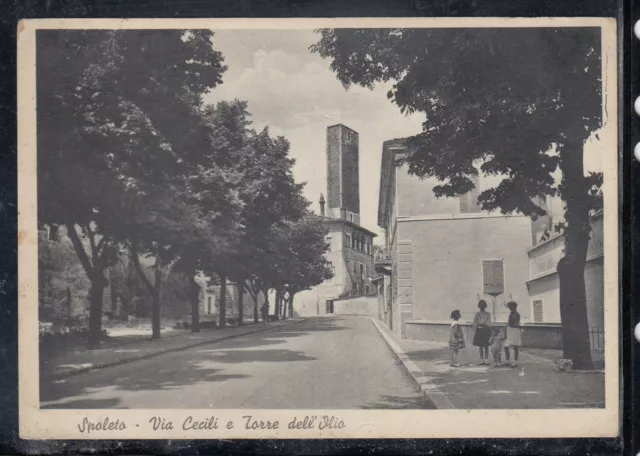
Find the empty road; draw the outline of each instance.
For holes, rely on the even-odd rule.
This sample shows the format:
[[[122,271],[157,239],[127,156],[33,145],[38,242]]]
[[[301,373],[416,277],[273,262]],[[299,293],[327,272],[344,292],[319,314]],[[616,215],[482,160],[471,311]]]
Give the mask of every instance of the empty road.
[[[223,409],[236,408],[269,409],[416,409],[429,407],[368,318],[343,317],[312,318],[283,327],[133,362],[92,371],[43,384],[41,388],[42,408],[152,408]]]

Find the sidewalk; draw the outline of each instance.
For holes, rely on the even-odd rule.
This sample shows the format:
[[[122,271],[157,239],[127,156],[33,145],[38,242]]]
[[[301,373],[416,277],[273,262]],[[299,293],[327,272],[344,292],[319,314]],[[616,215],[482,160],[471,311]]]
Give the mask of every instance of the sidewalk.
[[[458,363],[462,366],[458,368],[450,367],[451,353],[447,343],[398,339],[381,323],[372,318],[373,323],[428,398],[439,408],[474,409],[545,409],[568,408],[604,408],[604,374],[600,372],[571,372],[565,373],[557,371],[554,362],[544,358],[527,354],[526,349],[522,349],[517,368],[485,366],[479,366],[479,349],[468,343],[467,348],[459,351]]]
[[[97,350],[75,350],[41,361],[40,378],[57,379],[84,372],[105,367],[117,365],[148,358],[169,352],[182,350],[227,339],[276,328],[303,321],[303,319],[291,319],[284,321],[270,322],[266,325],[262,323],[231,327],[223,329],[209,329],[203,330],[199,333],[185,333],[171,334],[158,340],[148,340],[132,342],[123,337],[123,343],[119,345]]]

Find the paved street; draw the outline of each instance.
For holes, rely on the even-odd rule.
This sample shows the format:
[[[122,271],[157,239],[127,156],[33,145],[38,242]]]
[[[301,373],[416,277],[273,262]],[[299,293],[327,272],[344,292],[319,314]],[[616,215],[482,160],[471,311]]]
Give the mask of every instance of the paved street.
[[[358,317],[334,317],[330,318],[313,318],[287,326],[158,356],[117,366],[108,367],[58,380],[49,380],[41,386],[42,408],[262,408],[393,409],[429,407],[368,318]]]

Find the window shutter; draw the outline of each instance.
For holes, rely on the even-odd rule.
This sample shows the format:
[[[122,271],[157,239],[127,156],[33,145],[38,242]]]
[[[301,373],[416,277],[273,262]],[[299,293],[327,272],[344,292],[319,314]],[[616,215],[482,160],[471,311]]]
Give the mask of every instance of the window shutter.
[[[493,262],[494,270],[495,288],[495,292],[502,294],[504,291],[504,281],[503,260],[498,260]]]
[[[498,295],[504,293],[504,275],[503,260],[483,260],[482,266],[483,270],[483,293],[489,295]]]
[[[469,193],[462,195],[459,197],[460,207],[460,212],[464,214],[465,213],[469,213]]]
[[[460,205],[460,213],[477,213],[482,211],[478,203],[479,189],[479,176],[473,176],[471,179],[474,186],[471,191],[459,197]]]
[[[489,295],[493,293],[494,273],[493,268],[492,261],[483,261],[483,294],[489,294]]]

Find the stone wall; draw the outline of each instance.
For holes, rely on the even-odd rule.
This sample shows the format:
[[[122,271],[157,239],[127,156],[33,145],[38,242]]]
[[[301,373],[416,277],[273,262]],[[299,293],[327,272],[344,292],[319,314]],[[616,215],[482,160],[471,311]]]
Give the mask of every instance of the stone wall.
[[[365,297],[359,297],[336,300],[334,302],[334,315],[356,315],[377,317],[378,313],[378,298],[375,296],[367,296]]]
[[[560,325],[548,324],[527,324],[522,326],[522,342],[524,348],[562,349],[562,328]],[[444,344],[448,344],[450,327],[450,322],[408,321],[405,324],[406,338],[413,340],[440,341]],[[474,330],[469,322],[461,323],[467,346],[471,346],[474,335]]]

